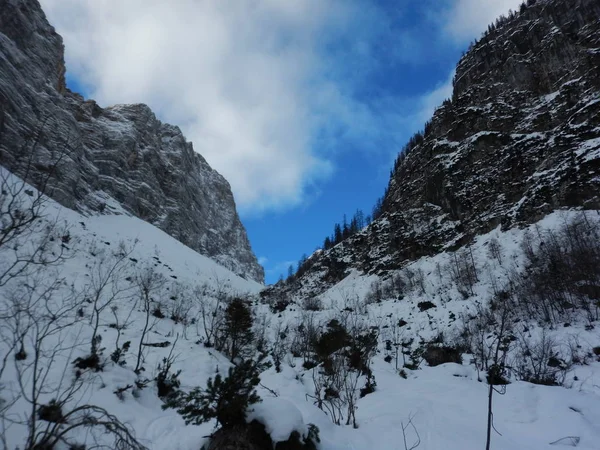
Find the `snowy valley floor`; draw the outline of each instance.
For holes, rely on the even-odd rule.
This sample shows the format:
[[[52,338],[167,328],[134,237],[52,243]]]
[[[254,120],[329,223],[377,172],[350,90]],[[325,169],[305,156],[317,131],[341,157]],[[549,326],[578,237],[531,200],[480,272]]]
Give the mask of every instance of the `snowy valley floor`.
[[[101,372],[84,374],[84,383],[71,402],[99,405],[133,428],[138,439],[151,450],[199,450],[214,427],[214,423],[188,427],[174,410],[163,410],[154,382],[141,389],[134,388],[140,377],[134,373],[136,353],[146,315],[128,283],[149,268],[162,275],[152,302],[165,312],[166,318],[151,317],[149,331],[144,342],[170,342],[166,348],[144,347],[142,376],[152,381],[162,360],[170,354],[176,356],[173,370],[181,370],[182,390],[205,385],[208,378],[232,365],[224,355],[203,345],[206,335],[200,317],[201,302],[214,302],[221,294],[254,296],[255,327],[270,343],[281,329],[293,330],[307,313],[323,325],[350,306],[364,323],[379,330],[379,346],[371,367],[377,383],[376,391],[357,401],[357,428],[334,425],[328,416],[315,405],[311,370],[303,369],[303,360],[288,353],[283,359],[280,374],[272,367],[262,374],[258,391],[263,400],[254,414],[264,420],[272,436],[283,436],[312,422],[320,428],[321,450],[406,450],[420,440],[419,450],[483,450],[486,436],[487,392],[485,376],[469,363],[472,355],[463,354],[463,365],[450,363],[430,368],[423,360],[417,370],[405,370],[406,378],[399,376],[394,359],[386,363],[383,358],[391,353],[384,346],[393,324],[402,318],[408,324],[397,332],[414,341],[413,348],[443,333],[448,338],[455,336],[461,319],[476,313],[476,304],[488,302],[493,278],[500,282],[509,274],[509,268],[522,263],[518,249],[525,230],[512,230],[502,234],[499,229],[478,238],[472,247],[473,256],[483,271],[471,297],[464,299],[445,277],[435,274],[436,266],[450,262],[449,252],[411,263],[411,269],[425,273],[425,292],[409,292],[402,300],[390,298],[368,305],[363,302],[377,277],[354,273],[319,297],[323,309],[311,313],[292,303],[283,313],[273,313],[259,299],[260,285],[243,279],[188,248],[151,225],[126,215],[83,216],[49,201],[44,205],[44,224],[56,224],[68,228],[67,257],[61,265],[49,269],[39,282],[41,286],[51,278],[60,279],[62,299],[76,290],[82,310],[72,325],[49,338],[48,348],[61,344],[65,351],[46,361],[48,386],[59,390],[74,377],[72,360],[89,353],[94,315],[89,299],[90,287],[119,247],[127,249],[127,258],[118,268],[119,276],[102,295],[116,294],[111,305],[101,312],[99,332],[106,364]],[[507,386],[505,395],[494,395],[493,450],[538,450],[575,446],[583,450],[600,449],[600,364],[590,352],[600,345],[600,324],[580,320],[544,331],[565,348],[576,342],[587,363],[572,366],[564,382],[568,388],[513,381]],[[21,423],[31,405],[19,398],[18,365],[9,349],[12,328],[3,325],[1,354],[8,362],[0,380],[0,397],[6,400],[14,399],[1,426],[7,439],[2,444],[6,450],[22,447],[27,428]],[[495,263],[489,258],[486,245],[493,236],[501,243],[505,263]],[[131,340],[131,349],[124,355],[124,367],[109,360],[118,336],[119,345]],[[552,229],[573,212],[556,212],[540,222],[539,226]],[[9,282],[0,289],[1,300],[8,302],[18,289]],[[185,326],[169,318],[177,307],[192,319]],[[527,331],[533,340],[542,334],[542,328],[531,323]],[[7,264],[14,252],[3,247],[0,261]],[[417,305],[427,299],[437,306],[422,312]],[[57,391],[41,393],[41,402],[51,400]],[[44,225],[30,237],[30,243],[43,234]],[[406,427],[406,447],[401,428],[411,421],[415,425]],[[119,337],[114,323],[125,324]],[[40,274],[31,274],[26,282],[34,282]],[[32,377],[24,371],[26,388]],[[114,392],[126,388],[120,396]],[[87,440],[84,432],[78,439]]]

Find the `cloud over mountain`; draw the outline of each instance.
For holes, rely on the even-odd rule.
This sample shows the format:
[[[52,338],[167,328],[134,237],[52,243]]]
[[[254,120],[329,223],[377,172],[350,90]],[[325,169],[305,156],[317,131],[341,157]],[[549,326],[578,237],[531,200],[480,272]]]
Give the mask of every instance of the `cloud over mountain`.
[[[392,19],[381,9],[361,0],[346,1],[294,0],[179,0],[175,3],[152,0],[41,0],[42,5],[65,40],[69,75],[86,88],[86,94],[103,104],[147,102],[165,120],[180,126],[197,151],[229,180],[242,214],[289,208],[302,203],[311,187],[335,171],[333,144],[346,138],[365,141],[364,147],[395,132],[394,125],[404,116],[414,114],[388,96],[381,100],[376,95],[366,100],[358,94],[373,65],[383,60],[375,45],[385,31],[393,32]],[[484,8],[473,0],[458,0],[446,12],[447,25],[443,30],[458,39],[471,35],[498,12],[507,9],[514,1],[490,1],[494,8]],[[420,56],[411,44],[416,38],[406,33],[393,44],[404,51],[404,58],[411,61]],[[439,98],[437,87],[431,95],[426,94],[416,104],[431,110],[430,100]],[[419,121],[424,114],[417,112]]]

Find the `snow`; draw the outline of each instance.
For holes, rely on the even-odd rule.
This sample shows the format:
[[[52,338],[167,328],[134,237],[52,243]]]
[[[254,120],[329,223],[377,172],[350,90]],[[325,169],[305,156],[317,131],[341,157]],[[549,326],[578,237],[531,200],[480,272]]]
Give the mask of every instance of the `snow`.
[[[317,425],[321,431],[321,448],[329,450],[360,449],[404,450],[401,428],[411,417],[421,440],[420,449],[431,450],[447,449],[454,450],[467,450],[483,448],[485,440],[487,385],[479,381],[477,373],[473,367],[449,364],[409,372],[408,379],[402,379],[390,365],[378,359],[373,367],[377,378],[377,391],[361,400],[357,413],[360,428],[340,427],[331,424],[329,418],[302,399],[302,389],[290,380],[293,390],[285,383],[279,396],[294,402],[303,412],[307,420]],[[592,394],[579,390],[540,386],[518,382],[510,385],[504,395],[495,397],[495,427],[503,436],[493,434],[493,448],[500,450],[547,450],[550,442],[569,436],[581,436],[580,449],[597,450],[597,440],[600,436],[600,410],[597,391]],[[418,438],[413,428],[407,428],[407,441],[413,442]],[[594,370],[598,382],[600,365],[595,363]],[[273,377],[269,377],[267,383],[272,384]],[[284,372],[283,377],[291,376]],[[569,408],[578,409],[578,413]]]
[[[500,135],[500,133],[495,131],[481,131],[479,132],[474,134],[468,137],[467,142],[472,143],[476,142],[476,141],[482,137],[489,136],[495,136]]]
[[[301,436],[305,436],[307,432],[306,426],[304,423],[302,413],[291,401],[275,397],[263,399],[260,403],[253,405],[252,410],[248,412],[247,417],[248,422],[256,420],[264,425],[268,434],[270,435],[274,443],[285,441],[289,438],[292,432],[297,431]]]
[[[475,262],[484,269],[471,297],[464,299],[449,281],[447,273],[439,277],[435,267],[450,263],[453,253],[447,252],[413,261],[407,268],[425,274],[425,292],[410,291],[402,300],[387,297],[380,303],[364,304],[365,297],[378,277],[354,271],[319,297],[324,309],[308,313],[293,304],[277,316],[257,300],[254,304],[256,318],[264,318],[263,328],[269,340],[278,329],[294,330],[302,316],[309,313],[317,323],[324,324],[348,307],[357,313],[352,317],[380,330],[380,346],[371,366],[378,385],[375,392],[357,401],[357,428],[334,425],[328,415],[317,407],[310,396],[315,393],[310,370],[303,369],[301,359],[287,354],[278,374],[273,366],[262,374],[258,392],[263,401],[253,406],[246,419],[262,421],[274,441],[286,440],[294,429],[304,435],[309,423],[320,428],[320,450],[405,450],[402,433],[404,426],[408,446],[420,439],[419,450],[463,450],[484,448],[488,386],[470,361],[471,355],[463,355],[464,365],[446,364],[430,368],[423,362],[417,371],[405,369],[406,380],[399,375],[394,363],[386,363],[383,342],[389,338],[390,324],[404,318],[409,324],[400,329],[401,339],[414,339],[413,348],[443,332],[448,338],[457,333],[456,324],[490,299],[493,283],[502,284],[511,271],[522,267],[521,242],[527,230],[535,232],[537,227],[554,229],[579,212],[558,210],[526,229],[494,230],[477,238],[471,248]],[[132,248],[132,262],[123,268],[123,277],[150,265],[166,277],[159,296],[167,298],[176,286],[204,286],[206,295],[194,301],[190,315],[195,316],[200,303],[213,300],[218,290],[257,297],[262,285],[239,277],[213,261],[194,252],[156,228],[129,215],[83,216],[48,200],[45,210],[45,223],[63,222],[70,229],[69,258],[57,270],[66,285],[85,286],[100,257],[121,245]],[[549,450],[550,443],[578,437],[578,450],[597,450],[600,439],[600,363],[590,360],[587,365],[576,365],[566,380],[568,388],[540,386],[518,381],[509,384],[504,395],[494,396],[494,425],[500,434],[492,434],[493,450]],[[214,429],[214,422],[188,427],[174,410],[163,410],[153,382],[143,389],[127,389],[120,399],[113,392],[136,382],[134,350],[126,354],[124,368],[109,361],[102,372],[86,375],[85,384],[74,401],[102,406],[133,429],[139,439],[152,450],[199,450]],[[153,321],[148,341],[177,343],[166,348],[147,348],[143,376],[153,379],[159,363],[172,351],[176,358],[173,369],[180,370],[183,391],[205,385],[207,378],[226,371],[231,364],[221,353],[202,345],[203,329],[199,322],[185,326],[168,318]],[[58,383],[72,375],[71,360],[89,352],[90,335],[89,306],[82,302],[86,316],[56,338],[73,347],[51,366],[49,381]],[[587,330],[583,323],[574,322],[569,328],[559,327],[545,330],[567,350],[571,342],[577,342],[583,353],[600,344],[600,323]],[[129,325],[121,331],[120,342],[132,341],[132,349],[138,344],[145,315],[141,308],[132,307],[131,298],[117,298],[115,315],[122,324],[129,316]],[[118,332],[109,325],[115,320],[109,311],[100,328],[105,357],[114,350]],[[0,398],[17,389],[13,360],[1,378]],[[8,449],[23,445],[24,428],[18,424],[6,428]],[[487,247],[492,238],[500,243],[503,260],[502,264],[489,258]],[[531,339],[538,339],[543,327],[533,322],[530,329]],[[417,303],[431,300],[437,307],[421,312]],[[21,415],[26,405],[17,402],[13,413]],[[1,287],[0,301],[8,300],[8,289]],[[587,212],[590,220],[600,220],[596,212]],[[5,355],[4,341],[0,341],[0,355]],[[9,256],[0,252],[0,264]]]
[[[460,146],[460,142],[454,141],[450,141],[446,138],[442,138],[444,139],[437,139],[433,147],[435,149],[440,146],[443,146],[456,147]]]
[[[482,448],[485,441],[486,417],[482,404],[487,395],[487,385],[478,381],[476,372],[467,367],[451,364],[436,367],[421,371],[400,383],[395,374],[380,374],[378,381],[378,391],[364,399],[362,416],[369,418],[363,422],[361,428],[369,430],[372,437],[358,448],[376,448],[405,449],[398,435],[402,423],[406,424],[409,417],[413,417],[413,421],[422,441],[420,448],[429,449],[473,449]],[[565,398],[563,390],[515,382],[507,390],[505,395],[496,397],[495,427],[502,436],[493,435],[493,448],[500,450],[529,450],[546,448],[549,442],[570,435],[582,436],[581,448],[594,449],[599,429],[594,425],[597,414],[586,416],[579,416],[569,409],[570,405],[587,412],[599,410],[594,404],[595,399],[580,393]],[[409,439],[414,440],[417,436],[412,429]],[[559,416],[563,419],[555,421]]]
[[[535,139],[542,139],[546,137],[544,133],[534,132],[536,133],[529,133],[525,134],[519,133],[520,134],[514,133],[510,136],[514,139],[520,139],[524,140]]]
[[[577,156],[583,156],[585,162],[600,158],[600,138],[594,138],[585,141],[581,144],[579,149],[575,152]]]
[[[545,95],[542,98],[544,102],[548,103],[553,101],[560,95],[560,91],[555,91],[555,92]]]

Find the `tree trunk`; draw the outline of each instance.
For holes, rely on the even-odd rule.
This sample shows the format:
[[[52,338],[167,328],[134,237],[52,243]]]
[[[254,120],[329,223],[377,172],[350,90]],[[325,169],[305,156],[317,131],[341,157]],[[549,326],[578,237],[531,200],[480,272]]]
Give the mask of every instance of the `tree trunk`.
[[[489,383],[488,404],[488,412],[487,433],[486,446],[486,450],[490,450],[491,438],[491,433],[493,417],[492,410],[493,390],[494,392],[493,384]]]

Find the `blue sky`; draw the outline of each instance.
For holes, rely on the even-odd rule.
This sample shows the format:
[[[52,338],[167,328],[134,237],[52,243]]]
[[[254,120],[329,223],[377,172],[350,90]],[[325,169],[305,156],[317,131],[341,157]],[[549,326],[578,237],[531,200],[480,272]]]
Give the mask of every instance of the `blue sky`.
[[[305,253],[310,254],[333,229],[334,224],[360,207],[368,215],[376,199],[383,193],[394,158],[413,133],[419,130],[438,104],[451,93],[452,72],[463,50],[496,16],[518,6],[518,0],[180,0],[171,3],[155,0],[41,0],[42,6],[65,41],[68,84],[74,90],[103,104],[144,102],[150,105],[162,120],[179,125],[199,153],[230,182],[254,250],[266,268],[266,282],[272,283]]]

